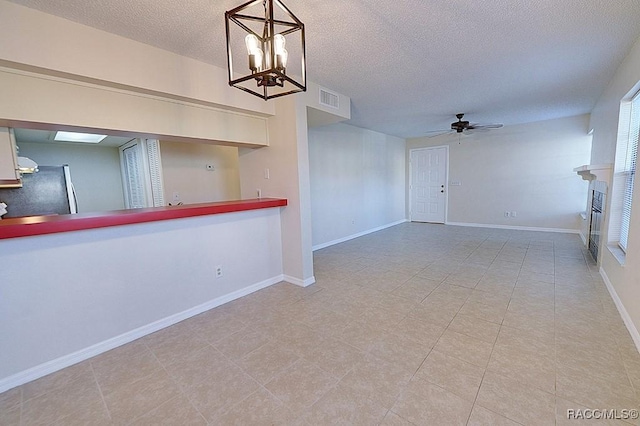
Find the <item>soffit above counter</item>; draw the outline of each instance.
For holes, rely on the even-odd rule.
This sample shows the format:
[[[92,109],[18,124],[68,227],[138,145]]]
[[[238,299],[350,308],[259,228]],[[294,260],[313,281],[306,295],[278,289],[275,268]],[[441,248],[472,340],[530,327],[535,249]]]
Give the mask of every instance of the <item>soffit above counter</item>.
[[[190,103],[57,77],[45,76],[26,71],[0,67],[0,90],[3,94],[3,101],[0,105],[0,125],[48,130],[63,130],[152,138],[174,141],[215,143],[225,145],[253,147],[269,146],[266,117]]]
[[[10,62],[12,67],[32,70],[44,75],[61,76],[71,76],[79,81],[100,82],[106,86],[120,86],[144,93],[160,93],[210,105],[267,116],[275,115],[275,105],[232,89],[227,83],[227,73],[225,69],[139,42],[9,2],[0,2],[0,58],[6,64]]]

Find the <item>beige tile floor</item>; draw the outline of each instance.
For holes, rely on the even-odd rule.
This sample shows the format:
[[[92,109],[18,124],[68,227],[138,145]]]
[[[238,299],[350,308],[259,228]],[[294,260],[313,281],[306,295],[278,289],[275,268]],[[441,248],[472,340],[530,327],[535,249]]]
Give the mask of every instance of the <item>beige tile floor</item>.
[[[110,425],[115,424],[166,425],[335,425],[571,425],[604,423],[567,419],[567,409],[636,409],[640,404],[640,357],[593,263],[576,235],[498,230],[423,224],[405,224],[315,252],[315,285],[303,289],[284,282],[225,305],[54,374],[0,394],[0,425]],[[636,420],[618,421],[609,424],[636,424]]]

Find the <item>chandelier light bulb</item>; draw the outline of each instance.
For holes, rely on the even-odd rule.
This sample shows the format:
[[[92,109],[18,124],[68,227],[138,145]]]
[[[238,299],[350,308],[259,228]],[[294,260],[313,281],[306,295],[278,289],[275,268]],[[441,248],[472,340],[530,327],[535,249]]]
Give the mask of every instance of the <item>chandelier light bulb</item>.
[[[261,49],[256,49],[250,57],[250,69],[259,71],[262,69],[263,59],[263,53]]]
[[[285,50],[286,41],[285,37],[281,34],[276,34],[274,37],[274,49],[276,54],[280,54],[281,52]]]
[[[286,41],[285,37],[281,34],[276,34],[274,37],[274,52],[276,56],[276,68],[280,70],[285,70],[287,63],[288,53],[286,49],[285,50]]]
[[[276,57],[277,65],[278,69],[283,70],[285,69],[287,64],[288,54],[287,50],[283,49],[280,53],[276,53]]]
[[[260,71],[262,67],[263,61],[263,52],[260,46],[260,42],[258,38],[253,34],[248,34],[245,38],[245,45],[246,45],[249,57],[249,67],[253,72]]]
[[[249,55],[254,54],[256,50],[261,50],[261,46],[258,37],[253,34],[248,34],[245,38],[245,44]]]

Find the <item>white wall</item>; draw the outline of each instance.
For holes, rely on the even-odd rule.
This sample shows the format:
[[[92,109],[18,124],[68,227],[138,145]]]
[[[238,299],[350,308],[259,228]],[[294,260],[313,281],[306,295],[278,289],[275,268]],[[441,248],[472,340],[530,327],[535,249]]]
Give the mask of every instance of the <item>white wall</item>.
[[[400,221],[405,219],[405,140],[399,138],[345,124],[333,124],[309,129],[309,150],[313,247],[315,247]]]
[[[309,178],[309,163],[307,125],[307,107],[304,97],[296,95],[275,99],[276,115],[268,119],[270,145],[266,148],[252,149],[243,148],[239,150],[240,177],[242,198],[255,198],[257,189],[261,190],[263,197],[287,198],[288,202],[281,215],[282,223],[283,270],[287,281],[298,285],[305,286],[314,283],[311,232],[311,216]],[[269,169],[269,179],[265,175],[265,169]]]
[[[633,46],[624,62],[619,67],[614,77],[598,101],[592,112],[591,125],[594,130],[591,163],[596,164],[614,163],[615,155],[620,104],[621,100],[638,87],[640,80],[640,38]],[[624,265],[619,262],[607,248],[601,249],[601,270],[611,285],[620,302],[620,309],[640,351],[640,290],[640,184],[636,183],[634,189],[632,210],[628,241],[628,248]],[[603,241],[608,241],[608,230],[609,218],[607,213],[605,221]],[[611,211],[611,197],[608,197],[607,211]]]
[[[28,157],[32,159],[42,166],[56,166],[69,163],[71,176],[78,199],[78,212],[82,213],[124,209],[124,199],[118,148],[71,144],[53,143],[49,144],[22,142],[18,142],[20,155]]]
[[[410,149],[432,146],[449,145],[449,182],[460,181],[462,186],[448,186],[448,213],[447,222],[567,230],[579,230],[581,221],[579,213],[585,210],[587,185],[572,169],[588,163],[591,147],[591,137],[587,135],[589,117],[579,116],[512,126],[486,132],[480,132],[460,137],[454,133],[431,138],[417,138],[407,140],[407,159]],[[504,211],[515,211],[518,216],[505,218]]]
[[[0,240],[0,343],[0,392],[14,386],[101,352],[226,301],[241,294],[282,280],[280,209],[264,209],[244,212],[164,221],[32,237]],[[222,265],[224,272],[223,278],[215,279],[215,265]]]
[[[182,202],[186,204],[240,199],[240,186],[238,156],[238,148],[205,144],[160,141],[165,198],[166,202],[173,202],[173,194],[177,192]],[[205,166],[210,164],[214,166],[215,171],[208,171]]]
[[[307,119],[308,127],[313,127],[337,123],[350,119],[351,115],[350,98],[344,95],[329,89],[320,86],[308,80],[307,85],[307,91],[298,95],[303,98],[307,106]],[[338,108],[330,107],[320,103],[320,90],[326,91],[337,96]]]

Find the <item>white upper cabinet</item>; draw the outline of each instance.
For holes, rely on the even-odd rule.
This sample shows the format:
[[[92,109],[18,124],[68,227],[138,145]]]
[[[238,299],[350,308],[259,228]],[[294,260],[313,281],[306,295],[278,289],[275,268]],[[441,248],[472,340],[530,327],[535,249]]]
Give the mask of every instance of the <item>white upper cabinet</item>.
[[[17,187],[21,186],[20,174],[18,170],[17,153],[15,138],[13,134],[13,130],[5,127],[0,127],[0,187]]]

